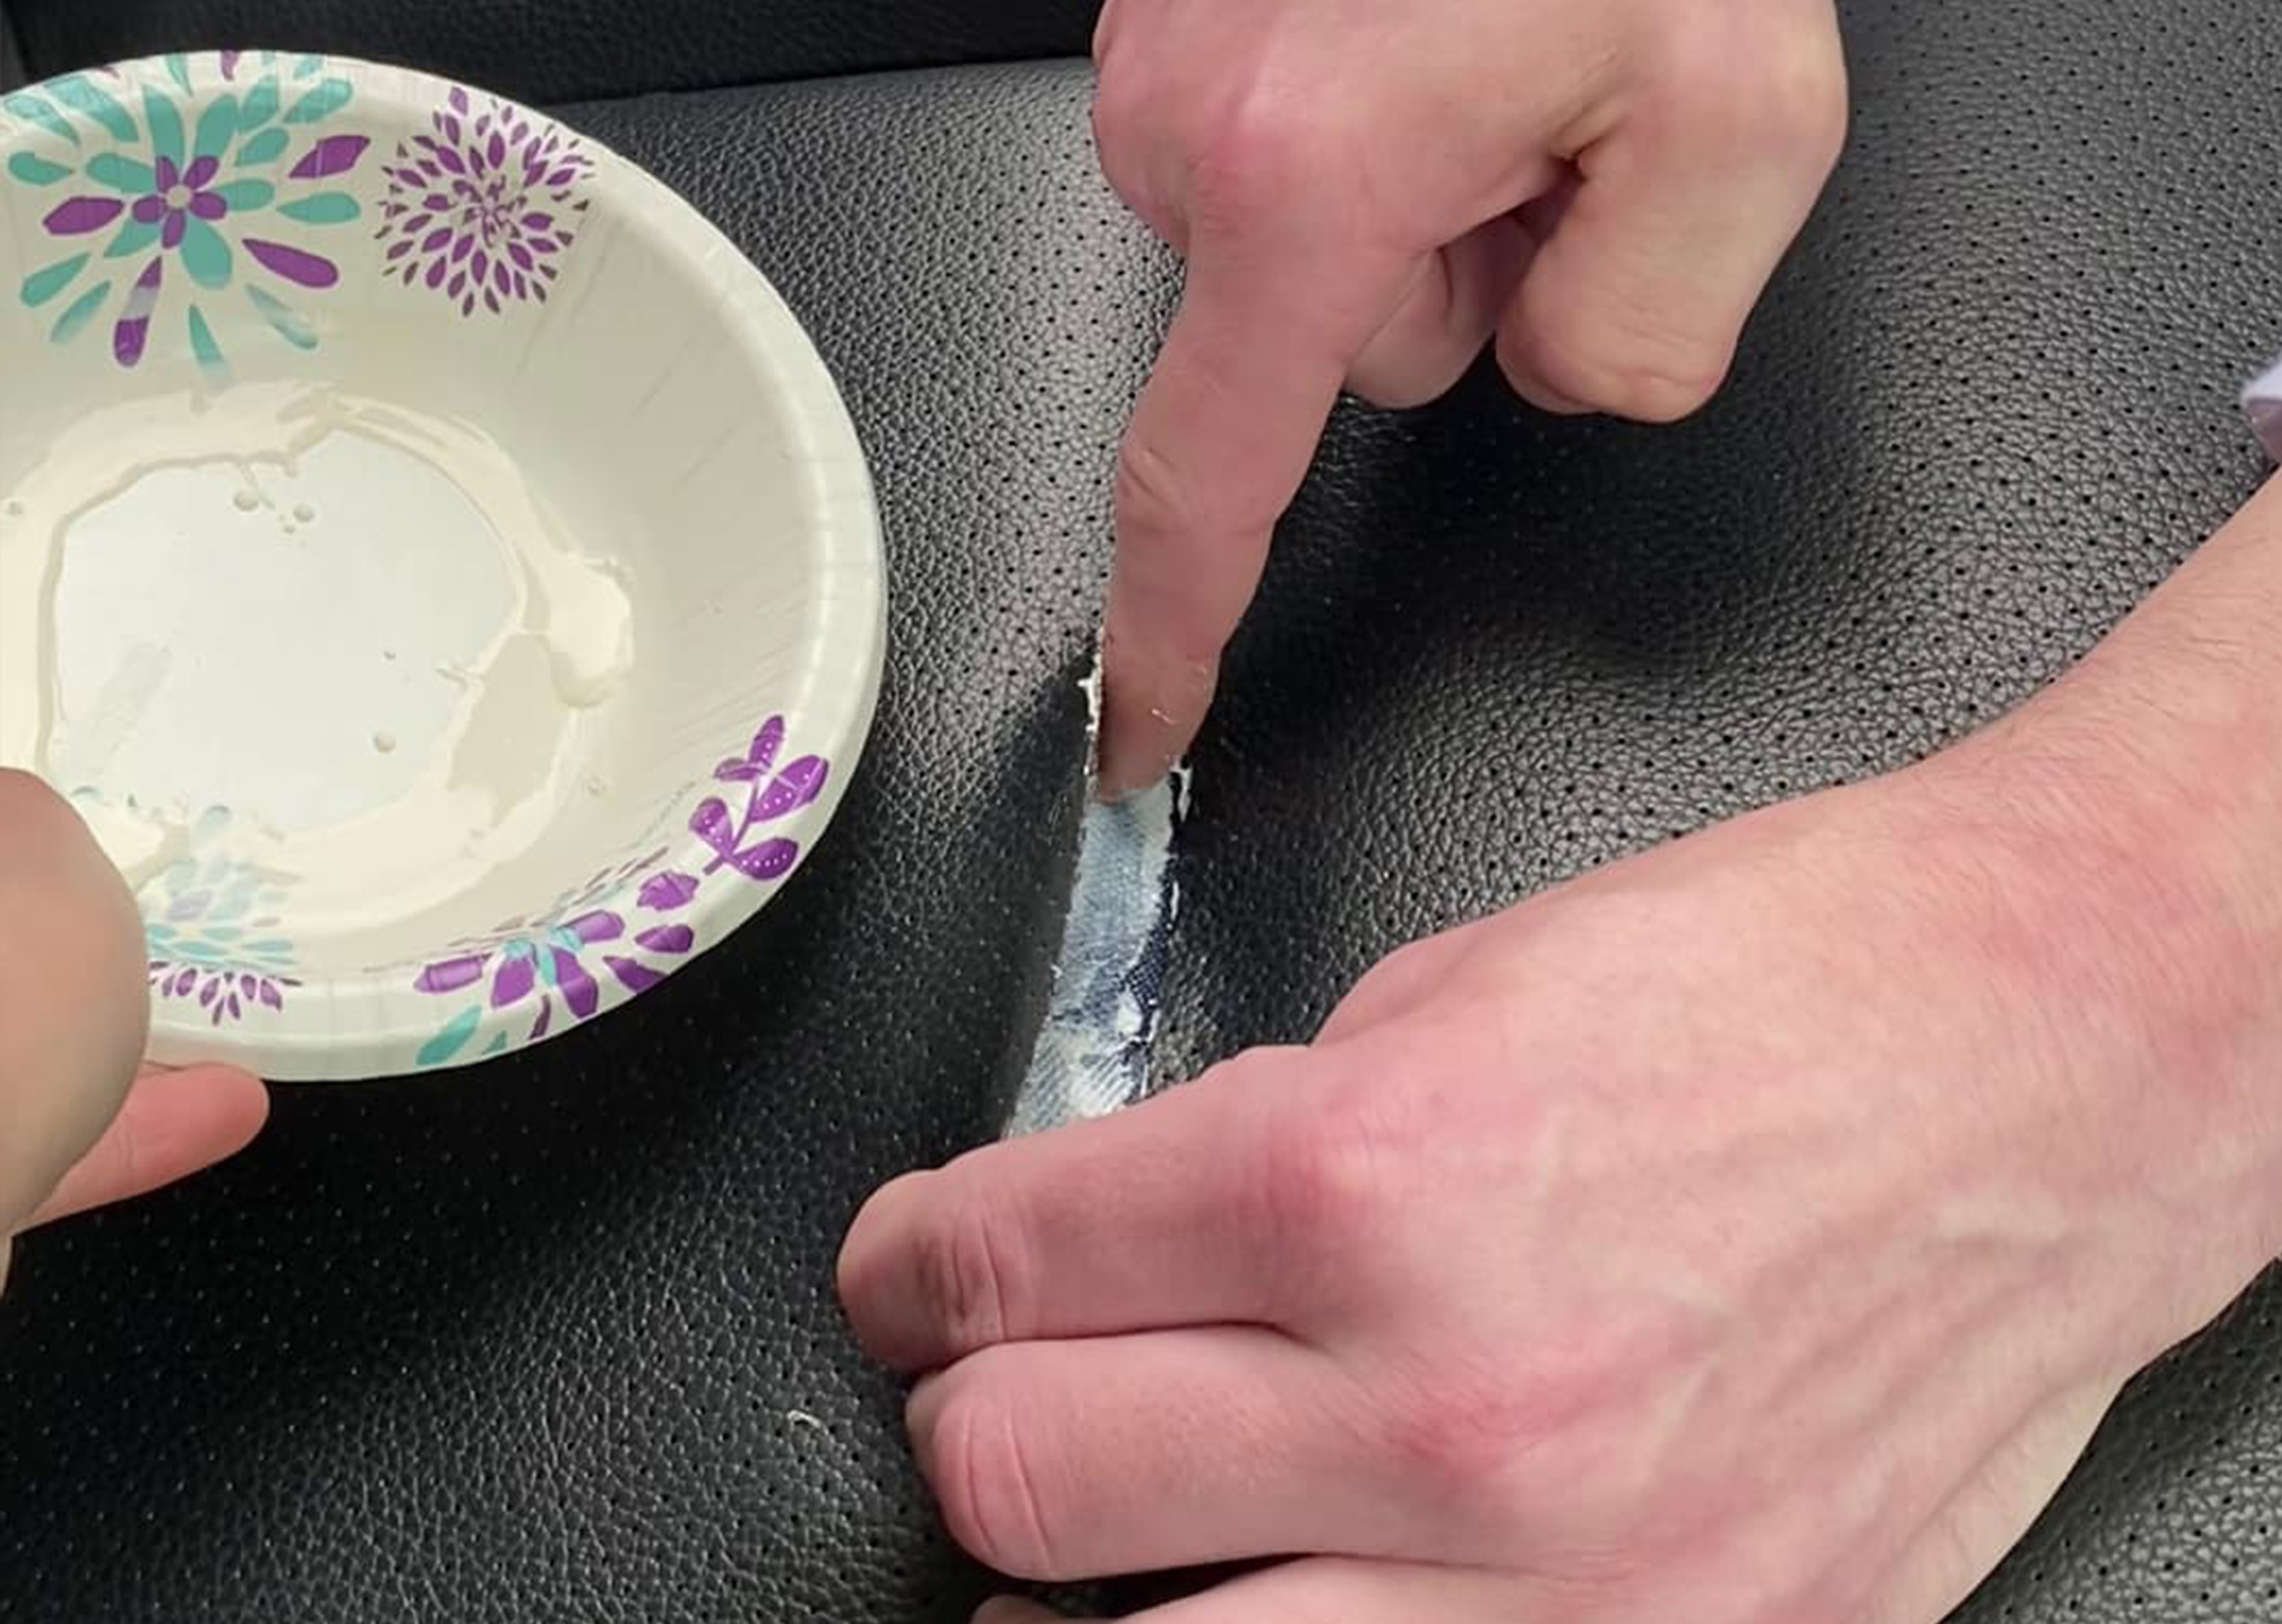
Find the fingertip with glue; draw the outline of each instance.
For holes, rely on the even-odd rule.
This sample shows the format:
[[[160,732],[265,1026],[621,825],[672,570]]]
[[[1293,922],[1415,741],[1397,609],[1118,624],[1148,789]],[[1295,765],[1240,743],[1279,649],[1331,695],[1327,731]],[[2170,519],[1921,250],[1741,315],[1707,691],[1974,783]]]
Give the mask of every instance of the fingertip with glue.
[[[1031,1601],[1010,1597],[1000,1597],[985,1603],[974,1616],[973,1624],[1060,1624],[1061,1616]]]

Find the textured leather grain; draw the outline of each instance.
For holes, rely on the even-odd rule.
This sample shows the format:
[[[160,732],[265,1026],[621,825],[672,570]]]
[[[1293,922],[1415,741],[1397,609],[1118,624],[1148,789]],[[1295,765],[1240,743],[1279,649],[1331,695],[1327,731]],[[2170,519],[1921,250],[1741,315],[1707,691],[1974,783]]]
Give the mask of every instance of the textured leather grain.
[[[426,67],[531,102],[733,85],[874,70],[1084,53],[1099,0],[14,0],[26,54],[34,74],[162,51],[244,45],[317,51]]]
[[[1901,765],[2000,713],[2090,646],[2253,490],[2263,470],[2233,397],[2282,341],[2282,152],[2273,111],[2282,79],[2282,12],[2262,0],[2177,0],[2119,19],[2103,0],[1861,0],[1844,8],[1857,111],[1849,158],[1750,331],[1730,388],[1701,418],[1668,431],[1543,419],[1484,376],[1420,413],[1344,415],[1287,526],[1197,759],[1181,928],[1158,1065],[1176,1076],[1251,1044],[1303,1040],[1373,960],[1403,942],[1519,898],[1590,866],[1748,807]],[[2132,1391],[2050,1516],[1962,1617],[1975,1624],[2270,1624],[2282,1614],[2282,1282],[2270,1278],[2214,1334]]]
[[[1163,311],[1166,268],[1093,178],[1080,71],[1065,66],[615,105],[578,112],[577,121],[680,186],[735,236],[807,322],[849,400],[881,490],[892,580],[889,672],[876,732],[834,826],[780,897],[728,944],[598,1026],[475,1073],[367,1086],[281,1090],[272,1129],[246,1157],[183,1189],[25,1239],[0,1317],[0,1620],[141,1624],[764,1620],[901,1621],[963,1617],[982,1583],[941,1541],[901,1446],[899,1393],[847,1340],[830,1285],[838,1235],[878,1182],[988,1138],[1004,1115],[1036,1030],[1070,871],[1099,578],[1106,566],[1110,448]]]
[[[833,1624],[954,1624],[983,1582],[942,1545],[902,1456],[894,1391],[853,1357],[828,1301],[836,1232],[873,1181],[987,1133],[1028,1039],[1060,897],[1077,719],[1067,702],[1102,562],[1108,446],[1164,316],[1170,268],[1109,204],[1090,167],[1083,72],[1055,66],[633,102],[577,114],[719,216],[792,298],[847,386],[881,477],[897,588],[893,676],[864,779],[815,862],[734,945],[594,1031],[464,1079],[284,1094],[272,1135],[245,1160],[193,1186],[29,1240],[0,1320],[0,1620],[831,1620]],[[1859,113],[1851,158],[1751,332],[1732,390],[1703,418],[1669,431],[1545,422],[1483,377],[1418,414],[1344,413],[1292,518],[1201,750],[1163,1070],[1176,1076],[1251,1042],[1303,1037],[1367,964],[1394,944],[1711,818],[1908,760],[1999,711],[2084,649],[2244,497],[2262,471],[2232,408],[2232,385],[2282,341],[2282,163],[2270,109],[2282,74],[2282,16],[2261,0],[2174,0],[2119,26],[2105,0],[1864,0],[1848,8]],[[2267,1624],[2282,1616],[2282,1333],[2271,1284],[2132,1391],[2053,1510],[1963,1617],[1971,1624]]]
[[[25,75],[21,58],[21,49],[12,20],[6,8],[0,6],[0,89],[13,88],[21,82]]]

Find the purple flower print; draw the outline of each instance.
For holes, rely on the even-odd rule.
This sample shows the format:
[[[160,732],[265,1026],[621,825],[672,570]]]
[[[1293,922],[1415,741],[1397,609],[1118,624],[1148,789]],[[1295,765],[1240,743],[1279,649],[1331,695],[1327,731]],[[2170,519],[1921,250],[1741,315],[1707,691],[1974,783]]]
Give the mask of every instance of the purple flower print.
[[[690,828],[715,854],[704,871],[708,875],[730,866],[756,882],[777,879],[788,873],[799,858],[799,845],[788,838],[768,837],[747,843],[757,827],[780,820],[814,802],[828,777],[828,765],[821,757],[802,757],[770,775],[786,734],[783,718],[772,718],[755,736],[743,757],[724,760],[716,768],[717,781],[749,785],[742,819],[734,817],[720,798],[707,798],[691,817]]]
[[[281,913],[290,889],[262,871],[221,857],[180,862],[160,877],[158,899],[145,902],[146,967],[151,992],[159,1000],[195,1002],[216,1027],[261,1009],[282,1011],[287,990],[300,986],[292,973],[299,966],[294,944],[282,934]],[[215,827],[216,814],[209,813],[198,822],[200,834]]]
[[[664,866],[664,851],[595,875],[534,919],[512,921],[490,935],[456,944],[454,954],[424,966],[413,983],[418,991],[436,997],[474,995],[419,1051],[415,1062],[423,1068],[452,1061],[492,1028],[483,1056],[502,1052],[513,1043],[536,1043],[557,1025],[559,1007],[574,1022],[599,1014],[607,978],[633,995],[662,982],[667,967],[695,951],[695,929],[670,917],[694,904],[712,875],[731,868],[754,882],[774,881],[792,870],[801,852],[797,842],[764,831],[817,800],[827,780],[828,763],[813,755],[777,765],[788,729],[781,716],[765,722],[741,754],[719,762],[713,774],[716,783],[746,787],[741,812],[719,796],[708,796],[690,817],[688,828],[712,857],[698,874]],[[536,1005],[527,1029],[517,1013],[511,1030],[501,1028],[505,1014]],[[629,908],[655,919],[628,918]]]
[[[299,986],[297,981],[280,975],[155,960],[148,964],[148,979],[155,996],[170,1000],[195,998],[199,1006],[209,1013],[213,1025],[240,1020],[246,1010],[258,1005],[277,1012],[283,1008],[283,989]]]
[[[595,905],[620,893],[665,857],[663,850],[595,874],[537,917],[508,921],[490,935],[462,942],[459,953],[425,966],[414,983],[420,992],[444,997],[475,988],[481,995],[422,1049],[418,1064],[441,1064],[467,1045],[487,1022],[502,1012],[536,1005],[524,1042],[536,1042],[554,1028],[559,1006],[572,1022],[589,1020],[601,1008],[601,975],[606,974],[631,992],[645,991],[663,979],[663,972],[633,955],[636,951],[656,957],[679,958],[695,946],[695,934],[686,927],[668,926],[633,930],[617,909]],[[493,1050],[507,1046],[504,1032],[493,1041]]]
[[[685,906],[695,897],[701,884],[695,877],[678,872],[655,874],[641,888],[639,900],[643,907],[656,912],[670,912]]]
[[[535,1014],[523,1041],[536,1042],[548,1034],[556,1019],[557,999],[572,1022],[589,1020],[600,1010],[601,985],[586,958],[594,951],[602,969],[630,992],[646,991],[663,979],[663,972],[633,955],[633,948],[654,957],[679,958],[693,951],[695,935],[687,925],[665,925],[640,929],[630,937],[627,921],[617,912],[595,908],[554,927],[516,935],[494,945],[427,965],[414,983],[418,991],[441,997],[476,988],[482,993],[423,1048],[417,1061],[422,1067],[441,1063],[463,1049],[493,1014],[536,1003]],[[506,1047],[505,1033],[494,1040],[494,1049]]]
[[[408,287],[423,286],[457,303],[463,317],[471,316],[478,302],[493,314],[502,313],[504,300],[544,303],[560,273],[557,261],[575,239],[589,204],[578,192],[594,165],[575,138],[501,101],[477,114],[465,89],[455,87],[431,119],[432,131],[400,142],[386,174],[389,184],[378,239],[386,243],[384,267]]]
[[[539,991],[541,1002],[533,1037],[543,1034],[551,1014],[551,995],[559,993],[575,1017],[584,1020],[596,1012],[599,988],[582,959],[588,949],[621,941],[626,935],[625,922],[618,913],[599,909],[581,914],[564,924],[511,937],[492,948],[439,961],[426,967],[415,984],[423,992],[447,994],[489,978],[489,1004],[495,1010],[513,1007]],[[619,965],[632,963],[614,955],[603,955],[603,963],[616,974]]]
[[[130,213],[139,224],[161,226],[161,245],[169,252],[182,246],[188,220],[192,217],[211,223],[223,220],[229,211],[227,199],[212,187],[220,170],[220,159],[211,155],[194,158],[186,170],[181,170],[173,158],[162,154],[155,160],[153,190],[135,201]]]

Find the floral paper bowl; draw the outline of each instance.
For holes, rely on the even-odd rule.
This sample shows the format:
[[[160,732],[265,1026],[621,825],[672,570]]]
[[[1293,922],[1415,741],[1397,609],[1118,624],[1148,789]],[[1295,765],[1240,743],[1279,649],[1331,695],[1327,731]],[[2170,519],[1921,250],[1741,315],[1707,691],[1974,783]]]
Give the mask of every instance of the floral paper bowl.
[[[147,929],[156,1061],[233,1060],[278,1080],[363,1077],[466,1064],[558,1035],[652,988],[769,901],[822,834],[867,734],[881,674],[885,590],[877,524],[862,453],[832,382],[793,315],[738,251],[665,187],[591,141],[491,95],[413,73],[296,53],[182,54],[71,75],[0,97],[0,765],[29,767],[73,800],[136,892]]]

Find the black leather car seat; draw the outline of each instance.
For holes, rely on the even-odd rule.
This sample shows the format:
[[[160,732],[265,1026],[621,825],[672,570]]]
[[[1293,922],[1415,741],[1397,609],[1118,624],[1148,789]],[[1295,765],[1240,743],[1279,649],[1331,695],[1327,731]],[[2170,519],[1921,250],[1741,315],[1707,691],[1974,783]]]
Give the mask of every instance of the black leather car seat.
[[[882,494],[894,594],[890,672],[877,734],[839,824],[780,900],[729,945],[597,1028],[473,1075],[286,1092],[254,1151],[190,1185],[27,1239],[0,1317],[0,1619],[77,1621],[764,1620],[954,1624],[989,1587],[942,1539],[902,1449],[899,1393],[849,1346],[829,1287],[839,1231],[875,1183],[995,1131],[1038,1022],[1068,880],[1114,441],[1168,309],[1177,271],[1107,195],[1091,159],[1083,66],[1017,59],[1084,50],[1087,7],[908,0],[532,4],[529,0],[3,0],[32,74],[168,46],[269,42],[410,60],[546,101],[688,194],[747,249],[810,325],[856,412]],[[2242,500],[2263,473],[2232,392],[2282,341],[2282,12],[2259,0],[2174,0],[2123,20],[2105,0],[1861,0],[1846,7],[1858,109],[1850,157],[1749,334],[1732,387],[1701,417],[1670,431],[1540,419],[1484,375],[1418,413],[1343,411],[1288,526],[1198,758],[1176,958],[1157,1063],[1170,1077],[1252,1043],[1302,1038],[1372,960],[1403,941],[1710,819],[1932,750],[2060,672]],[[1975,1624],[2271,1624],[2282,1610],[2282,1340],[2273,1283],[2131,1390],[2050,1514],[1962,1616]]]

